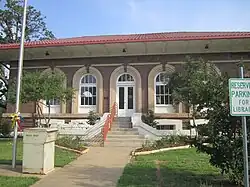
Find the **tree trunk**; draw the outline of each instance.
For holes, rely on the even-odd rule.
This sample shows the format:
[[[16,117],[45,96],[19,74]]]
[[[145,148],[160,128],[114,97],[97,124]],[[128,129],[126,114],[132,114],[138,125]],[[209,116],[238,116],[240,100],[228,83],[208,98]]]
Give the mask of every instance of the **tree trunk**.
[[[49,100],[48,111],[49,111],[48,114],[48,121],[46,122],[46,126],[49,127],[51,126],[49,124],[50,120],[50,114],[51,110],[50,112],[51,108],[50,102]]]
[[[47,120],[43,113],[42,108],[39,104],[40,103],[44,105],[45,104],[40,102],[36,105],[38,106],[39,116],[40,126],[41,124],[41,119],[43,118],[45,121],[45,128],[47,125]],[[43,127],[44,127],[44,126],[43,125]]]
[[[35,102],[36,107],[37,109],[38,119],[39,123],[38,121],[38,127],[41,127],[41,110],[38,102]]]

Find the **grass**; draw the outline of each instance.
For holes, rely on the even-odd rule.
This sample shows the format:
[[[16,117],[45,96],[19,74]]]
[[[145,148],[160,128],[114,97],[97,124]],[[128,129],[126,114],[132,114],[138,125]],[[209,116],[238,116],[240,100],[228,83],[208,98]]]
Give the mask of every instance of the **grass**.
[[[0,187],[28,187],[38,181],[39,179],[35,177],[17,177],[1,176],[1,173],[0,176]],[[74,160],[79,156],[75,153],[70,151],[64,150],[56,147],[55,152],[55,166],[58,167],[62,167]],[[3,140],[1,141],[0,142],[0,164],[11,164],[12,152],[12,142],[8,140]],[[22,164],[23,144],[21,140],[19,140],[17,144],[17,164]]]
[[[62,167],[74,160],[79,156],[78,154],[70,151],[65,150],[58,148],[56,148],[55,151],[55,166],[58,167]],[[4,141],[3,139],[1,142],[0,140],[0,164],[11,164],[12,154],[12,142],[8,140]],[[22,164],[23,145],[22,141],[20,139],[17,144],[17,164]]]
[[[165,187],[227,187],[231,186],[228,182],[226,177],[221,176],[219,170],[209,164],[209,159],[207,155],[195,152],[197,151],[193,148],[188,149],[176,150],[164,152],[143,156],[137,156],[132,163],[128,164],[125,168],[123,174],[119,179],[117,187],[156,187],[154,186]]]
[[[39,179],[35,177],[14,177],[0,176],[0,187],[28,187],[38,181]]]

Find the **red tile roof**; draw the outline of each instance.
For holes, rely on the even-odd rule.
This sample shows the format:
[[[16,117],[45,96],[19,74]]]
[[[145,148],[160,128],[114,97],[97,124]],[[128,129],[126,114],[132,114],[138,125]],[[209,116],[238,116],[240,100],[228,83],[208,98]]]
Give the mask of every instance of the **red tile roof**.
[[[44,47],[67,46],[77,45],[94,44],[102,44],[121,43],[144,42],[168,41],[192,40],[199,40],[222,39],[233,39],[246,38],[250,38],[250,32],[166,32],[164,33],[155,33],[139,34],[117,35],[90,36],[76,37],[72,38],[58,39],[38,41],[26,42],[25,45],[26,48]],[[19,44],[0,44],[0,49],[15,49],[19,48]]]

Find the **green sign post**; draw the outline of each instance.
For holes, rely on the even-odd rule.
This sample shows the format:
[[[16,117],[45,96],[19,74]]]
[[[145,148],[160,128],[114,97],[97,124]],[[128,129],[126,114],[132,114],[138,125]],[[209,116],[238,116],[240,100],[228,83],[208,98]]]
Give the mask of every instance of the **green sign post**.
[[[244,185],[245,187],[249,187],[249,174],[248,170],[249,170],[248,162],[248,158],[247,137],[247,131],[246,120],[246,116],[250,116],[250,79],[248,78],[244,78],[244,71],[243,67],[240,67],[240,70],[241,78],[233,78],[229,79],[229,86],[230,106],[230,114],[233,116],[242,116],[243,136],[243,146],[244,166]]]

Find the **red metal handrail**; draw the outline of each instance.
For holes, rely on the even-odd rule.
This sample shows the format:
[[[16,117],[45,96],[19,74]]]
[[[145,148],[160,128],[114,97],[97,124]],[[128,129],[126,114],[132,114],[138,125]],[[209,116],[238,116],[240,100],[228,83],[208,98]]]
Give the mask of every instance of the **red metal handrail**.
[[[107,136],[108,130],[109,132],[109,128],[110,124],[109,126],[110,122],[110,114],[108,114],[107,119],[106,117],[105,123],[103,127],[103,141],[105,141]]]
[[[115,117],[117,108],[117,104],[115,103],[114,103],[111,109],[110,119],[110,123],[109,130],[111,130],[111,126],[113,123],[113,121]]]
[[[111,128],[114,118],[116,114],[117,106],[115,102],[112,106],[110,114],[109,113],[105,121],[105,123],[103,129],[103,141],[106,141],[107,135],[109,130],[110,132]]]

